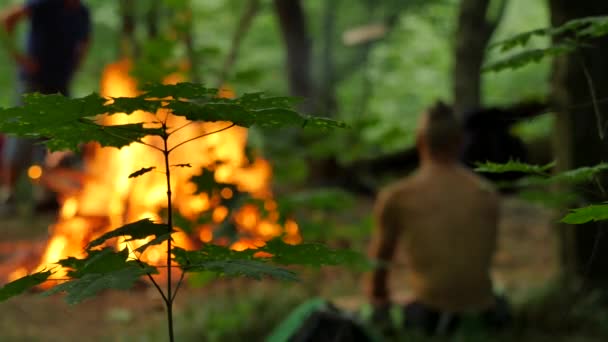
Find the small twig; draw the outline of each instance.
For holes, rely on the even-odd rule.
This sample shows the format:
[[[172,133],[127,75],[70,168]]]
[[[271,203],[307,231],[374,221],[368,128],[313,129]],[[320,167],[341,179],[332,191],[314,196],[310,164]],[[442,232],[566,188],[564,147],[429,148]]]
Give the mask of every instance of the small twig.
[[[177,128],[170,132],[167,133],[170,135],[171,135],[188,126],[194,123],[194,121],[189,121],[189,122]]]
[[[186,271],[182,270],[179,281],[178,282],[175,289],[173,294],[171,300],[174,301],[177,294],[183,282],[185,274],[185,272]]]
[[[148,277],[157,290],[161,295],[165,303],[168,303],[168,299],[167,297],[150,273],[146,272],[147,277]],[[130,254],[134,255],[137,261],[140,266],[143,266],[143,263],[137,254],[135,254],[135,249],[133,249],[133,247],[130,243],[130,241],[125,241],[128,246],[129,246],[131,250]]]
[[[583,54],[581,52],[580,58],[583,71],[589,90],[591,97],[594,110],[594,113],[596,117],[597,123],[598,133],[601,140],[604,140],[604,126],[602,114],[598,105],[597,96],[594,84]]]
[[[203,134],[193,138],[188,139],[180,143],[168,150],[168,153],[170,153],[179,147],[185,144],[198,139],[214,134],[224,131],[233,127],[237,125],[233,123],[232,124],[228,126],[218,130],[206,133]]]
[[[146,273],[146,274],[152,283],[156,288],[161,295],[163,299],[163,300],[167,305],[170,303],[168,298],[166,297],[164,292],[162,290],[158,284],[154,279],[150,273]]]

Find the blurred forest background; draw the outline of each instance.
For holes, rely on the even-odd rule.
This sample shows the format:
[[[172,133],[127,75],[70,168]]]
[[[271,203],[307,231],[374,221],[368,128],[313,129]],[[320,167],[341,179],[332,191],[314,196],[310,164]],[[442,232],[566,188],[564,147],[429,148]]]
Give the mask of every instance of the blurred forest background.
[[[225,84],[240,94],[257,91],[305,97],[300,110],[347,122],[349,129],[297,134],[292,131],[269,132],[256,128],[249,129],[249,146],[272,163],[274,188],[277,194],[301,193],[302,209],[297,218],[305,241],[321,241],[333,246],[365,251],[373,225],[371,215],[373,191],[406,171],[389,169],[374,172],[373,160],[412,149],[419,113],[439,98],[451,104],[455,99],[455,76],[460,10],[472,0],[274,0],[88,0],[94,25],[91,50],[72,87],[72,96],[79,97],[99,90],[99,80],[105,66],[126,56],[135,60],[133,74],[140,82],[158,81],[175,70],[186,73],[189,79],[214,88]],[[498,337],[475,330],[464,333],[461,340],[601,340],[608,335],[608,312],[602,292],[585,282],[566,286],[558,280],[561,267],[559,236],[552,226],[560,216],[557,209],[522,200],[518,193],[505,196],[499,251],[496,260],[497,287],[514,301],[517,315],[515,328]],[[191,277],[188,289],[178,298],[178,341],[234,341],[246,338],[260,340],[297,304],[316,296],[326,297],[354,311],[365,305],[360,271],[334,267],[303,272],[301,285],[233,280],[211,283],[210,279]],[[75,308],[67,306],[58,298],[22,297],[1,305],[4,313],[0,319],[0,341],[78,341],[85,331],[95,341],[163,341],[162,306],[143,288],[137,296],[111,292]],[[470,80],[481,79],[478,103],[465,103],[461,106],[508,107],[532,101],[546,102],[551,90],[551,59],[544,59],[513,71],[477,73]],[[482,63],[500,59],[501,51],[485,47],[524,31],[550,26],[550,11],[547,1],[508,0],[488,2],[487,16],[494,26],[488,33],[489,43],[480,47]],[[528,145],[532,162],[546,163],[554,159],[550,142],[555,119],[548,109],[544,114],[516,123],[509,130]],[[15,218],[5,221],[7,241],[45,236],[49,218]],[[15,105],[15,66],[5,51],[0,48],[0,108]],[[548,38],[536,37],[527,48],[546,47],[550,42]],[[3,0],[2,6],[21,2],[17,0]],[[397,297],[408,297],[406,290]]]

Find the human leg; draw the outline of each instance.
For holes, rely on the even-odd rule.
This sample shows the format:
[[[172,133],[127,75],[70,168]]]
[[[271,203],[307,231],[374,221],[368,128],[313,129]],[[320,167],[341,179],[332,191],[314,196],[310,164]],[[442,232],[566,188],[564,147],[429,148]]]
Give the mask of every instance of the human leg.
[[[3,208],[0,210],[5,214],[12,214],[15,210],[15,190],[17,182],[20,176],[31,161],[35,143],[31,140],[8,136],[5,141],[2,153],[2,162],[4,169],[2,176],[2,202]]]

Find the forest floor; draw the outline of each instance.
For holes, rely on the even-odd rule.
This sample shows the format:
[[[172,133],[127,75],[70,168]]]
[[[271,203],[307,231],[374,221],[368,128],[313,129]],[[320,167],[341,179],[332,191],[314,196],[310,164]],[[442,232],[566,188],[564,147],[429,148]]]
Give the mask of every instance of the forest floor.
[[[326,268],[321,270],[306,270],[301,273],[302,282],[294,285],[268,281],[257,282],[245,279],[222,280],[201,286],[184,286],[176,301],[178,335],[182,337],[181,341],[228,341],[240,338],[232,330],[239,329],[253,341],[259,340],[296,305],[308,298],[320,296],[330,299],[342,307],[356,309],[366,302],[361,291],[362,275],[339,268]],[[75,306],[66,305],[61,295],[43,297],[36,293],[28,293],[0,304],[0,341],[165,341],[164,307],[154,289],[143,285],[129,291],[106,291],[97,297]],[[556,237],[551,227],[557,216],[550,211],[509,197],[504,201],[494,276],[497,288],[509,296],[516,305],[524,303],[551,284],[558,270]],[[22,258],[43,245],[48,233],[48,227],[54,220],[53,216],[35,218],[17,217],[0,221],[0,276],[5,276],[11,261],[17,257]],[[530,334],[530,340],[553,340],[562,333],[553,330],[551,325],[560,320],[569,320],[567,311],[556,322],[544,324],[543,332]],[[582,329],[564,333],[564,340],[596,341],[595,334],[587,335]],[[393,288],[397,287],[402,276],[396,274],[393,278]],[[528,312],[532,319],[539,319],[544,313]],[[397,298],[407,298],[407,290],[396,294]],[[547,312],[547,316],[555,316],[556,312]],[[363,247],[364,243],[354,244]]]

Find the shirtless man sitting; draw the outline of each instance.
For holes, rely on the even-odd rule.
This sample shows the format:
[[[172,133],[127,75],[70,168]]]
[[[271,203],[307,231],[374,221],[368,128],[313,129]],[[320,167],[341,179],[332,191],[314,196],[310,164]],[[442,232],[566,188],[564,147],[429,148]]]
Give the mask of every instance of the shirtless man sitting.
[[[405,306],[405,325],[418,327],[429,333],[453,331],[464,314],[479,314],[484,322],[496,327],[505,323],[509,316],[505,300],[495,296],[489,272],[496,247],[497,229],[499,213],[499,197],[491,185],[458,162],[462,144],[462,131],[450,108],[439,102],[423,115],[417,134],[417,146],[420,157],[420,168],[412,175],[396,182],[381,192],[376,207],[377,230],[371,246],[371,257],[380,263],[374,271],[369,286],[369,297],[377,313],[391,305],[387,282],[392,261],[397,247],[402,248],[407,260],[407,283],[414,296],[414,300]]]

